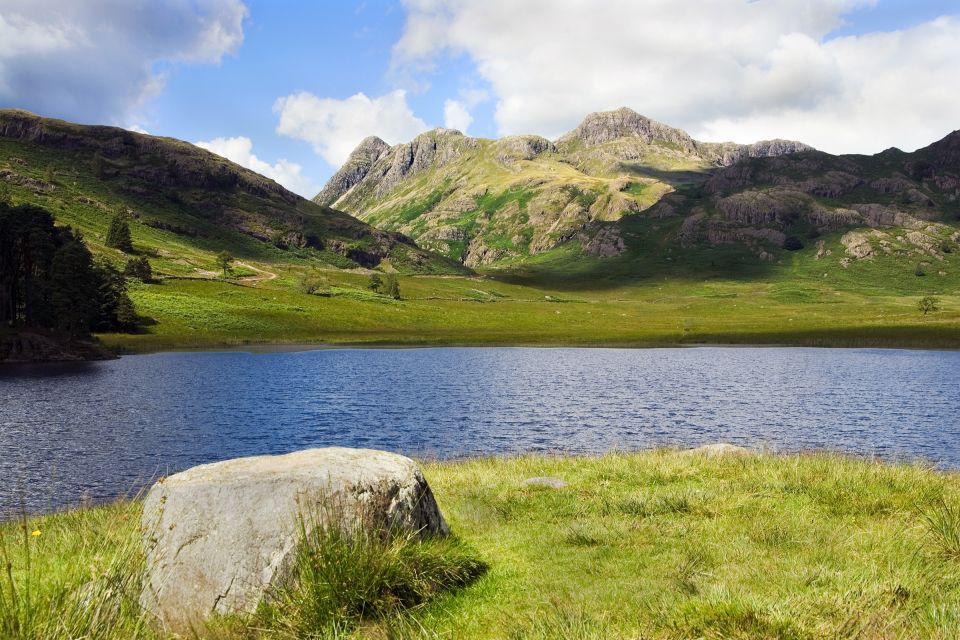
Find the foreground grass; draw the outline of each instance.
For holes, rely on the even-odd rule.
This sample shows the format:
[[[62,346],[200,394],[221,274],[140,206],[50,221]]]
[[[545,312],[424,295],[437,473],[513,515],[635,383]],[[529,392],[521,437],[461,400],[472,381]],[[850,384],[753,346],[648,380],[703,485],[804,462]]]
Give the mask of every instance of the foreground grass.
[[[960,477],[919,465],[890,465],[829,455],[710,457],[671,450],[586,458],[536,456],[429,463],[424,468],[446,517],[464,545],[438,552],[441,557],[462,557],[466,548],[490,566],[488,573],[469,586],[451,591],[428,589],[429,596],[383,615],[359,615],[357,624],[340,632],[344,637],[595,638],[960,638]],[[137,537],[137,502],[131,502],[33,519],[26,527],[43,533],[26,539],[32,554],[37,619],[69,618],[56,604],[111,564],[111,558],[128,557],[127,572],[137,567],[137,555],[124,552]],[[209,633],[212,638],[305,637],[309,629],[265,624],[263,619],[225,625]],[[95,627],[92,634],[54,637],[163,637],[121,606],[112,626]],[[0,527],[12,553],[14,583],[24,582],[24,545],[8,543],[22,533],[17,523]],[[561,489],[524,485],[525,478],[551,475],[568,483]],[[125,603],[123,586],[136,582],[124,577],[111,602]],[[310,588],[330,594],[323,579]],[[44,636],[9,634],[13,638]]]

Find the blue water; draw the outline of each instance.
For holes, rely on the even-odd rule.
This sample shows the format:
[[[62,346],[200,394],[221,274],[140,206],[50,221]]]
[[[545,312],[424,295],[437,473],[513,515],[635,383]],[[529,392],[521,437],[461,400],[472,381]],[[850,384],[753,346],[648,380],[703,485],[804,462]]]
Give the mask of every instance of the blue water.
[[[711,347],[633,350],[595,349],[454,348],[393,350],[329,350],[254,354],[237,352],[154,354],[80,365],[48,365],[0,369],[0,513],[26,505],[29,510],[46,510],[88,499],[106,499],[136,489],[153,477],[205,462],[246,455],[286,452],[307,447],[337,445],[387,449],[415,456],[445,457],[526,452],[596,452],[667,445],[689,446],[721,441],[785,451],[825,448],[892,459],[924,459],[944,467],[960,468],[960,353],[931,351]]]

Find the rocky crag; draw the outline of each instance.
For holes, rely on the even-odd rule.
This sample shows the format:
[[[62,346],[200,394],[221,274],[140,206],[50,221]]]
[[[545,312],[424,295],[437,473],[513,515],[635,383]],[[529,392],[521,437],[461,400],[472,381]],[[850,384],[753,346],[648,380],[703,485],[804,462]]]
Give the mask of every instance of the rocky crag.
[[[818,246],[818,259],[828,251],[821,236],[840,233],[845,267],[852,260],[870,259],[881,254],[936,261],[953,252],[960,238],[956,223],[960,220],[960,132],[954,132],[936,143],[909,154],[893,148],[873,156],[837,156],[815,151],[777,157],[747,159],[719,170],[697,188],[670,195],[649,210],[648,216],[684,218],[677,238],[682,245],[742,243],[752,247],[762,259],[772,260],[777,249],[796,250],[806,245]]]
[[[611,258],[655,245],[687,252],[698,247],[738,246],[759,261],[783,261],[787,252],[815,247],[816,259],[839,254],[839,267],[888,255],[933,268],[960,242],[960,132],[910,154],[893,148],[874,156],[832,156],[795,141],[773,140],[748,145],[699,142],[682,130],[659,123],[627,109],[591,114],[573,130],[553,142],[537,136],[512,136],[496,140],[470,138],[452,130],[438,129],[392,147],[377,138],[367,138],[315,200],[344,209],[381,228],[401,231],[424,245],[471,266],[491,265],[509,268],[532,255],[571,248],[587,256]]]
[[[576,128],[553,142],[538,136],[512,136],[496,140],[472,138],[450,129],[434,129],[407,143],[390,146],[375,136],[365,139],[314,200],[320,205],[337,207],[379,227],[402,232],[422,245],[473,266],[511,260],[547,251],[574,239],[579,239],[588,253],[601,256],[619,254],[626,246],[608,226],[596,225],[646,210],[680,185],[705,180],[715,171],[744,159],[777,156],[812,150],[802,143],[781,140],[765,141],[750,145],[706,143],[692,139],[688,134],[626,109],[591,114]]]

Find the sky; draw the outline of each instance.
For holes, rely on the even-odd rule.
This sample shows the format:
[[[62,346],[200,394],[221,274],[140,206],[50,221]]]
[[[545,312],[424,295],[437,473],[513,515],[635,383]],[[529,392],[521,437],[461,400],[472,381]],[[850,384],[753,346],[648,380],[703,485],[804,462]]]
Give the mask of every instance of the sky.
[[[747,142],[778,137],[799,140],[831,153],[875,153],[894,146],[911,152],[960,128],[960,0],[317,0],[0,0],[0,105],[83,123],[109,124],[190,141],[270,177],[305,197],[312,197],[364,137],[375,134],[393,145],[442,125],[482,137],[530,133],[555,138],[576,126],[587,113],[627,106],[647,116],[684,129],[700,140]]]

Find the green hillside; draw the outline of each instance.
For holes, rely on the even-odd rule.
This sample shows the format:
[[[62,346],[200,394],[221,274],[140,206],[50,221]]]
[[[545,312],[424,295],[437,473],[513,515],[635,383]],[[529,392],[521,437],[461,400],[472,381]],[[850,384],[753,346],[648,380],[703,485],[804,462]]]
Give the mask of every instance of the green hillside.
[[[131,228],[135,251],[148,256],[156,272],[173,276],[208,277],[217,271],[214,256],[225,249],[240,260],[348,268],[382,266],[405,272],[463,273],[463,267],[421,250],[405,237],[376,230],[348,215],[307,201],[268,179],[185,142],[139,134],[113,127],[85,126],[35,116],[22,111],[0,109],[0,186],[14,202],[34,204],[53,212],[58,222],[79,229],[93,252],[119,261],[126,258],[105,245],[106,231],[113,216],[125,216]],[[240,266],[254,276],[257,268]]]

